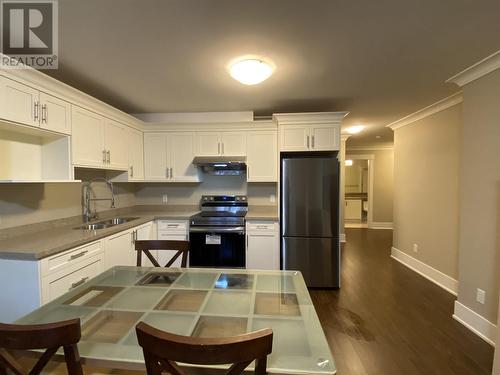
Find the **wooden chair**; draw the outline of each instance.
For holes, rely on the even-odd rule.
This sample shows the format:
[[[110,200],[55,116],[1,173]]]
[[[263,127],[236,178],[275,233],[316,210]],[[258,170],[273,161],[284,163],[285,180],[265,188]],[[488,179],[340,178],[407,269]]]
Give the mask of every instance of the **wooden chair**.
[[[7,369],[16,375],[38,375],[61,346],[63,347],[65,360],[67,369],[69,375],[83,375],[82,368],[77,346],[81,336],[80,319],[74,319],[65,321],[47,324],[33,325],[24,325],[0,324],[0,375],[8,375]],[[8,352],[14,350],[33,350],[35,349],[46,349],[29,373],[23,369],[18,361]]]
[[[156,267],[162,267],[153,256],[150,252],[150,250],[177,250],[177,252],[167,263],[164,267],[170,267],[175,261],[178,257],[182,255],[181,263],[181,267],[187,267],[187,259],[190,245],[189,241],[158,240],[136,240],[135,243],[135,249],[137,252],[137,266],[140,267],[142,266],[142,253],[144,253],[152,263]]]
[[[159,330],[141,321],[136,327],[136,331],[139,344],[143,349],[146,367],[148,375],[158,375],[166,371],[173,375],[186,375],[176,362],[200,365],[210,365],[233,364],[227,371],[225,375],[235,375],[242,374],[245,369],[252,361],[256,360],[255,375],[266,375],[267,363],[267,356],[272,350],[273,331],[268,328],[235,337],[219,338],[200,338],[181,336]]]

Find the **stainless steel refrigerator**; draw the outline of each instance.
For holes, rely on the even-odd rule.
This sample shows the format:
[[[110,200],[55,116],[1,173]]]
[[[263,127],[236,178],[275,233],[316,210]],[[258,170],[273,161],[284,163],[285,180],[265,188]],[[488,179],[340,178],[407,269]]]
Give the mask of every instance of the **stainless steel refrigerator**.
[[[339,189],[340,171],[337,153],[318,154],[314,153],[281,154],[281,184],[280,188],[281,230],[281,269],[286,270],[297,270],[301,271],[308,287],[340,287],[340,254],[339,231]]]

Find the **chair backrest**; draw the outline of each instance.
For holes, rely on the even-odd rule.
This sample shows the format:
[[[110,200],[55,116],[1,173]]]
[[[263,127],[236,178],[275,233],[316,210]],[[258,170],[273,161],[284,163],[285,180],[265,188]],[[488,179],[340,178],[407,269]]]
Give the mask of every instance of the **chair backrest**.
[[[63,347],[68,374],[73,375],[82,375],[82,368],[77,346],[81,336],[80,319],[74,319],[65,321],[53,323],[36,325],[28,325],[0,324],[0,374],[7,375],[7,369],[17,375],[24,375],[28,374],[9,352],[9,350],[23,350],[46,349],[29,373],[29,375],[39,375],[43,369],[60,347]]]
[[[160,240],[136,240],[135,243],[135,249],[137,252],[137,266],[140,267],[142,266],[142,253],[144,253],[152,263],[156,267],[162,267],[149,251],[152,250],[175,250],[177,251],[164,267],[170,267],[175,261],[178,257],[182,255],[181,262],[181,267],[187,267],[187,259],[190,245],[189,241]]]
[[[159,330],[141,321],[136,327],[136,331],[139,344],[143,349],[146,367],[148,375],[158,375],[166,371],[173,375],[181,375],[185,374],[176,362],[200,365],[216,365],[229,364],[233,365],[227,370],[226,375],[234,375],[241,374],[252,361],[256,359],[255,374],[260,375],[266,374],[267,362],[267,355],[272,352],[273,333],[271,329],[264,329],[235,337],[219,338],[200,338],[181,336]]]

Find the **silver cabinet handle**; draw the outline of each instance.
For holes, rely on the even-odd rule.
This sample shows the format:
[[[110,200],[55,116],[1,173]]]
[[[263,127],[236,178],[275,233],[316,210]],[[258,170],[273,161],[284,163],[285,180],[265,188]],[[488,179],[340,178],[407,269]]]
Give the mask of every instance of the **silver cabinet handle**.
[[[135,240],[134,242],[134,232],[135,234],[134,230],[132,233],[131,231],[131,244],[134,244]]]
[[[34,103],[34,120],[37,121],[39,120],[39,103],[38,101]]]
[[[70,290],[71,289],[73,289],[85,283],[89,278],[90,277],[85,277],[83,278],[77,282],[71,284]]]
[[[103,163],[106,163],[107,162],[106,155],[106,150],[104,150],[102,151],[103,155]]]
[[[69,260],[71,261],[72,260],[79,258],[83,256],[87,253],[88,253],[88,250],[87,250],[80,252],[81,253],[71,255]]]
[[[307,148],[311,147],[310,146],[310,137],[311,136],[307,135]]]
[[[174,178],[173,177],[173,168],[171,167],[168,169],[170,170],[169,175],[170,173],[170,179]]]
[[[106,154],[107,152],[107,162],[109,165],[111,161],[110,154],[110,150],[107,150]]]
[[[312,136],[312,148],[316,147],[315,146],[315,138],[313,134]]]
[[[246,249],[248,252],[248,239],[249,235],[247,233],[246,235]]]
[[[134,173],[133,166],[130,166],[130,177],[134,177]]]
[[[221,154],[220,145],[220,141],[218,144],[218,154]]]
[[[41,108],[41,119],[42,123],[47,123],[47,105],[45,104],[43,104]]]
[[[222,141],[222,155],[224,155],[224,144]]]

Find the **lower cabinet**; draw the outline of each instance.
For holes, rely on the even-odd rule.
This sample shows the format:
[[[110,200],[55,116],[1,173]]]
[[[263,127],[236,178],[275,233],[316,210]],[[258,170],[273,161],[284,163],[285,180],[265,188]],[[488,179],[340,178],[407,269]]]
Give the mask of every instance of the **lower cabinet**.
[[[247,221],[246,226],[246,234],[247,238],[246,249],[246,269],[252,269],[275,270],[280,270],[279,239],[279,225],[277,222],[267,221]]]
[[[106,270],[114,266],[135,266],[136,262],[134,243],[134,230],[128,230],[108,237],[104,239],[105,245],[105,268]]]
[[[134,238],[137,240],[153,240],[157,239],[156,232],[156,225],[154,222],[150,222],[135,229],[135,234]],[[141,260],[142,266],[146,267],[150,267],[154,266],[152,262],[143,253]],[[157,259],[157,254],[156,250],[152,250],[151,252],[154,258]],[[137,254],[134,246],[134,265],[136,265],[136,258]]]
[[[188,240],[189,236],[189,222],[185,220],[159,220],[157,223],[157,232],[158,240],[169,240],[184,241]],[[177,251],[173,250],[159,250],[157,256],[158,261],[161,266],[163,266],[175,255]],[[181,267],[181,256],[173,263],[172,267]]]

